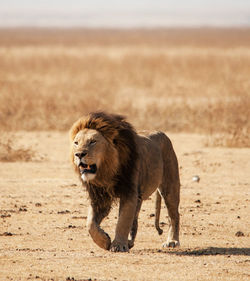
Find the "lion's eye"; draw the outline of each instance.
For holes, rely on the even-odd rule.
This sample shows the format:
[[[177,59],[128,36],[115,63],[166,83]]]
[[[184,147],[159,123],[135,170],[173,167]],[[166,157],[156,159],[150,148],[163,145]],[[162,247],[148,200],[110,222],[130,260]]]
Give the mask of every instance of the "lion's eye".
[[[74,144],[77,145],[78,145],[78,141],[75,141]]]
[[[91,140],[90,143],[90,145],[94,145],[96,142],[96,140]]]

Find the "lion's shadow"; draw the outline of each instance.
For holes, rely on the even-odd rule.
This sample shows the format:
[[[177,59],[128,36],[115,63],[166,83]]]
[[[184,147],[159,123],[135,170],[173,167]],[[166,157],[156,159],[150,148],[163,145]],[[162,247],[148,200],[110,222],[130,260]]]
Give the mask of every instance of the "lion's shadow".
[[[160,253],[173,255],[182,256],[207,256],[224,255],[226,256],[233,255],[250,256],[250,248],[238,248],[232,247],[234,248],[214,247],[206,247],[208,248],[190,249],[183,250],[179,249],[149,249],[135,250],[132,252],[145,253]]]

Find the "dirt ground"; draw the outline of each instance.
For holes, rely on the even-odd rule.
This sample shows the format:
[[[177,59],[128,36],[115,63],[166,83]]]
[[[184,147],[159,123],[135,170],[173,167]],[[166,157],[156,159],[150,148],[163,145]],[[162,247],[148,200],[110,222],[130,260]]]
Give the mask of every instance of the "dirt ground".
[[[173,142],[179,161],[182,185],[180,210],[181,218],[180,238],[181,246],[177,249],[164,249],[160,246],[166,238],[168,227],[167,210],[162,206],[161,222],[164,229],[163,235],[159,237],[154,227],[154,195],[143,204],[139,219],[139,230],[134,248],[128,253],[111,253],[98,248],[92,241],[86,230],[86,219],[88,204],[86,193],[81,186],[68,160],[68,134],[55,132],[20,132],[15,136],[19,143],[33,147],[41,161],[26,162],[0,163],[0,280],[159,280],[250,280],[250,223],[249,219],[250,149],[214,148],[204,146],[205,136],[186,134],[168,134]],[[108,218],[102,224],[104,229],[113,237],[117,213],[117,206],[114,207]],[[200,183],[192,181],[193,175],[199,175]]]

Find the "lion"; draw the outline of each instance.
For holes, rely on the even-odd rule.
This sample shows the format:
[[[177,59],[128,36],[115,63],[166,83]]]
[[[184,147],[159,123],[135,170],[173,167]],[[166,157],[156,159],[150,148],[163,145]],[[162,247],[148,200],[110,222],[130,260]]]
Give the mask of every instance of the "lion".
[[[93,112],[75,122],[70,130],[71,148],[71,160],[79,177],[89,196],[90,203],[87,221],[87,229],[94,242],[101,248],[115,252],[127,252],[134,246],[138,225],[138,217],[142,202],[148,198],[156,189],[156,206],[155,225],[158,233],[162,234],[159,224],[161,198],[163,198],[167,207],[170,220],[170,227],[168,237],[163,247],[175,247],[179,245],[179,214],[178,209],[180,197],[180,184],[178,164],[177,158],[170,140],[162,131],[148,134],[138,134],[133,127],[123,116],[101,112]],[[109,236],[100,226],[101,222],[110,212],[112,205],[115,201],[119,201],[119,215],[114,238],[112,242]]]

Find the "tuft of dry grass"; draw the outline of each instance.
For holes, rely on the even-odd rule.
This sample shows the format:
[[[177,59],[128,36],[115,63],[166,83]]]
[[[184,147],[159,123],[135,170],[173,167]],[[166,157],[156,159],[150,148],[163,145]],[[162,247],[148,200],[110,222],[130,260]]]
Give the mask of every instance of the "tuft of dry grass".
[[[230,146],[249,146],[250,120],[249,110],[250,106],[250,33],[248,29],[202,29],[172,29],[148,31],[142,30],[129,31],[95,30],[24,30],[0,30],[0,59],[1,63],[0,74],[0,128],[5,131],[12,130],[68,130],[75,120],[90,111],[103,110],[125,114],[138,129],[158,129],[166,131],[203,133],[210,136],[210,144]]]
[[[16,147],[13,142],[11,135],[12,134],[2,134],[0,142],[0,161],[5,162],[30,161],[34,160],[35,156],[35,152],[31,149],[30,148]]]
[[[239,147],[237,148],[246,147],[250,147],[250,137],[249,133],[246,132],[246,130],[240,128],[228,133],[213,134],[209,136],[205,142],[206,145],[209,146],[232,147]]]

